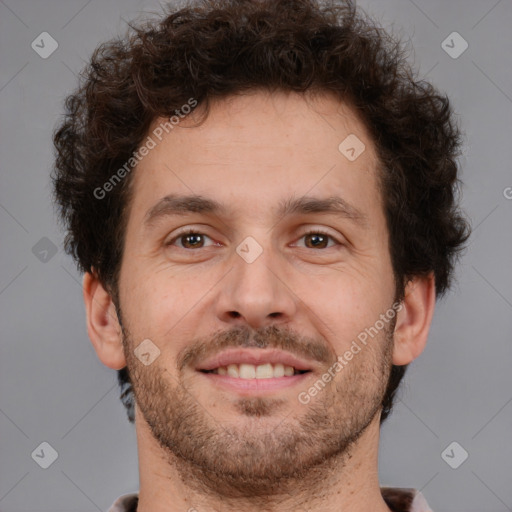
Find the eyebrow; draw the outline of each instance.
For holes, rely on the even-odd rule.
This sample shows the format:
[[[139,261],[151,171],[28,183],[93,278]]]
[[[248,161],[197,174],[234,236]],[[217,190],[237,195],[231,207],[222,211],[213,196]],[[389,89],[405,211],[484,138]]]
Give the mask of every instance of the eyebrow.
[[[162,218],[172,216],[182,216],[193,213],[215,215],[227,217],[231,210],[227,206],[213,199],[198,195],[183,195],[171,194],[164,197],[148,210],[145,216],[144,224],[149,227]],[[362,226],[366,226],[368,218],[358,209],[339,196],[330,196],[326,198],[319,198],[304,196],[299,198],[290,198],[280,203],[275,214],[277,219],[293,215],[304,214],[334,214],[350,220]]]

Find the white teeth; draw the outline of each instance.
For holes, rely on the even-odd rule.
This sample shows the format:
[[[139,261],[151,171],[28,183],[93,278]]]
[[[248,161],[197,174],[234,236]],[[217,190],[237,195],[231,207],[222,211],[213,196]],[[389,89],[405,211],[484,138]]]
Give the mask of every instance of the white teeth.
[[[239,377],[243,379],[254,379],[256,376],[256,370],[254,365],[246,364],[240,364],[239,367]]]
[[[227,373],[230,377],[234,377],[238,378],[239,376],[238,365],[234,364],[231,364],[227,366]]]
[[[271,378],[274,376],[274,372],[271,364],[267,362],[267,364],[260,365],[256,367],[256,372],[255,377],[259,379],[266,378]]]
[[[274,365],[274,377],[278,378],[279,377],[283,377],[285,374],[284,369],[284,365],[280,363],[278,363]]]
[[[286,376],[293,376],[295,372],[294,368],[291,366],[286,366],[280,363],[273,364],[267,363],[258,366],[250,364],[243,363],[239,365],[233,364],[217,368],[213,372],[221,375],[225,375],[236,378],[249,379],[257,379],[280,378]]]

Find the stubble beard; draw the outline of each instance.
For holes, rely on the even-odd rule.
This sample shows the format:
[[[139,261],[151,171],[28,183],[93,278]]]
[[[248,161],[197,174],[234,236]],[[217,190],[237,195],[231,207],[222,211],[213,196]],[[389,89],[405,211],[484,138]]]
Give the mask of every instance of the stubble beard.
[[[313,488],[327,486],[335,473],[339,473],[351,455],[351,449],[380,411],[391,369],[394,320],[365,345],[308,404],[301,404],[298,400],[290,406],[294,409],[286,414],[282,412],[286,400],[269,397],[241,397],[231,402],[241,421],[237,424],[229,423],[213,416],[214,412],[209,412],[207,403],[201,403],[190,391],[181,372],[171,374],[167,368],[158,365],[158,359],[146,368],[133,354],[134,341],[123,327],[125,353],[134,391],[136,405],[167,460],[178,472],[182,481],[189,487],[202,493],[229,498],[267,499],[271,496],[289,493],[298,486]],[[260,345],[283,348],[281,331],[273,327],[271,331],[258,331]],[[233,346],[249,346],[237,337],[238,329],[227,334],[230,340],[239,339]],[[308,389],[297,389],[297,394]]]

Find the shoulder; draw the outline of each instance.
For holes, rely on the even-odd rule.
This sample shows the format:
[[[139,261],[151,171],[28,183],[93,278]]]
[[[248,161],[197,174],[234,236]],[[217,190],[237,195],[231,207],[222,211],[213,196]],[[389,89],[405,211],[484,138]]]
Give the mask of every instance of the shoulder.
[[[423,494],[415,489],[411,488],[381,487],[381,493],[385,502],[393,512],[433,512],[429,506]]]
[[[136,512],[137,508],[138,500],[138,492],[120,495],[108,510],[108,512]]]

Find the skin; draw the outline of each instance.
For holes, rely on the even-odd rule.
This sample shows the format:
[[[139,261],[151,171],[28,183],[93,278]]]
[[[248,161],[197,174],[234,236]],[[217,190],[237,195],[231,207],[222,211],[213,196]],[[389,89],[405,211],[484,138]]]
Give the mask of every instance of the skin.
[[[332,96],[257,92],[215,101],[204,124],[194,127],[201,106],[174,128],[139,164],[133,175],[133,198],[130,206],[119,283],[119,309],[93,272],[84,276],[84,296],[89,336],[100,360],[111,369],[129,368],[134,386],[140,481],[138,512],[196,511],[389,511],[379,491],[378,462],[380,406],[392,362],[399,365],[411,363],[424,350],[435,305],[434,275],[410,280],[401,309],[306,405],[298,400],[299,393],[309,390],[348,349],[357,336],[393,307],[395,290],[382,197],[377,185],[377,155],[366,128],[350,107]],[[260,396],[222,388],[196,369],[201,357],[227,347],[282,348],[309,359],[312,370],[298,384]],[[226,204],[226,216],[200,213],[160,217],[149,229],[144,223],[146,214],[162,197],[171,194],[198,194]],[[366,218],[364,225],[339,214],[309,213],[276,218],[274,210],[281,201],[306,195],[321,198],[337,194],[360,211]],[[337,147],[351,133],[365,143],[365,151],[354,161],[349,161]],[[248,264],[235,250],[248,235],[255,239],[263,251],[256,260]],[[133,350],[147,338],[161,351],[151,364],[143,365]],[[175,238],[181,228],[191,227],[201,238]],[[324,230],[333,238],[319,240],[304,234]]]

